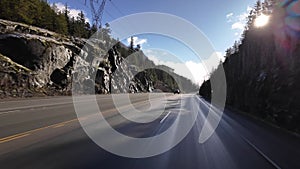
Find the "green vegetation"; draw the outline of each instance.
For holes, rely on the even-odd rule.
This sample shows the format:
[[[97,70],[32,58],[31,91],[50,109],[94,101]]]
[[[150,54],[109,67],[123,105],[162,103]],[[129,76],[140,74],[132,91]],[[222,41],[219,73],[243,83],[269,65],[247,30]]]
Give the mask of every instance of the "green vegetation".
[[[164,91],[171,92],[175,89],[179,88],[186,92],[195,91],[198,87],[189,80],[174,73],[170,68],[161,66],[159,67],[163,70],[155,69],[156,65],[145,56],[141,50],[141,46],[137,44],[134,48],[133,39],[129,47],[110,37],[110,27],[107,23],[104,28],[102,28],[97,35],[105,40],[105,43],[99,42],[94,42],[98,44],[94,46],[89,46],[90,55],[86,58],[86,62],[90,62],[103,51],[108,50],[107,60],[100,63],[99,67],[110,68],[113,73],[116,70],[121,62],[130,55],[135,55],[129,60],[127,60],[130,65],[137,68],[137,72],[141,72],[132,80],[136,80],[138,84],[141,84],[141,91],[146,92],[150,91],[149,86],[161,89]],[[59,11],[55,4],[50,5],[44,0],[0,0],[0,18],[3,19],[22,23],[35,26],[53,31],[63,35],[85,38],[90,38],[97,30],[96,26],[91,26],[85,19],[84,13],[80,12],[77,17],[70,17],[70,12],[67,5],[65,5],[65,11]],[[21,64],[34,62],[32,57],[25,58],[22,52],[15,52],[13,50],[10,52],[14,53],[9,57],[18,58]],[[5,44],[17,48],[25,47],[29,44],[19,44],[15,42],[10,43],[6,40]],[[111,44],[117,44],[111,49],[109,49]],[[55,74],[63,74],[59,69]],[[48,46],[46,40],[43,46]],[[31,67],[24,65],[33,70],[35,67]],[[82,47],[82,44],[78,43],[79,47]],[[144,67],[148,70],[143,71]],[[30,53],[30,51],[26,51],[25,53]]]
[[[19,22],[39,27],[47,29],[61,34],[79,37],[84,38],[88,38],[98,30],[95,26],[91,26],[85,19],[83,12],[79,13],[76,18],[72,17],[71,19],[69,16],[69,12],[67,5],[66,6],[65,11],[59,11],[55,5],[50,6],[45,0],[0,0],[0,18],[17,22]]]
[[[129,64],[135,66],[135,67],[139,73],[135,75],[135,81],[140,81],[144,84],[146,84],[145,80],[152,81],[155,89],[160,89],[165,92],[172,92],[176,89],[181,89],[184,93],[196,92],[199,87],[191,81],[191,80],[176,74],[173,69],[163,65],[155,65],[154,62],[148,59],[140,48],[138,44],[135,49],[132,42],[128,48],[120,43],[117,43],[116,46],[121,56],[127,60]]]
[[[300,108],[299,104],[300,96],[300,61],[300,44],[299,35],[289,27],[285,21],[286,13],[285,11],[286,7],[275,3],[273,0],[267,0],[263,2],[257,2],[254,9],[250,12],[246,29],[240,42],[236,42],[233,47],[226,51],[226,59],[223,65],[225,71],[227,84],[227,100],[226,104],[230,106],[253,115],[277,125],[299,133],[300,131]],[[210,81],[208,79],[201,87],[199,93],[205,98],[210,99],[211,91]],[[270,16],[270,23],[260,28],[255,25],[255,19],[263,14]],[[216,79],[218,71],[222,71],[220,65],[211,75],[211,79]]]

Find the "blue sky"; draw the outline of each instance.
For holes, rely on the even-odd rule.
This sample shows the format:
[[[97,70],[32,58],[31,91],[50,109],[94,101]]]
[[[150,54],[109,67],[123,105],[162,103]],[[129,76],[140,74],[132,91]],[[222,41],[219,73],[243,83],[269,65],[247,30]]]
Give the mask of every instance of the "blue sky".
[[[243,29],[243,25],[245,22],[245,18],[248,12],[247,9],[255,4],[256,0],[187,0],[113,0],[111,1],[107,0],[103,17],[103,23],[111,22],[112,21],[123,16],[143,12],[158,12],[172,14],[185,19],[193,24],[202,31],[211,42],[217,52],[224,54],[224,52],[228,47],[232,46],[235,40],[238,40]],[[136,41],[142,42],[142,46],[145,51],[158,48],[162,48],[166,50],[180,58],[181,61],[185,63],[191,61],[200,64],[201,61],[197,60],[191,51],[181,43],[171,38],[154,35],[138,35]],[[87,0],[87,5],[84,5],[84,0],[48,0],[49,3],[58,3],[63,4],[67,3],[69,7],[75,13],[79,10],[83,10],[90,21],[93,19],[90,11],[89,0]],[[165,61],[171,61],[156,55],[162,63]],[[203,77],[206,73],[202,73]],[[100,3],[103,0],[99,0]]]

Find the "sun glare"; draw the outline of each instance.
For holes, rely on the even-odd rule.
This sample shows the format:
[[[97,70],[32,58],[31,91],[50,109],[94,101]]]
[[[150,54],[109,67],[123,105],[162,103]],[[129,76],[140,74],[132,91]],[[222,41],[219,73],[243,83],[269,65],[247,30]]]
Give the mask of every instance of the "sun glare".
[[[268,24],[270,16],[269,16],[262,14],[258,16],[256,17],[258,18],[256,18],[254,23],[256,27],[262,27]]]

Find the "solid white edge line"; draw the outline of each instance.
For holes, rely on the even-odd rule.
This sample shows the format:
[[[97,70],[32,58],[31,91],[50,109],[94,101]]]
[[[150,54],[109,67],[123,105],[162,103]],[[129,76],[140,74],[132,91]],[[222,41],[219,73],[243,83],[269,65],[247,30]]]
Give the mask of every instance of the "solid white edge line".
[[[281,167],[279,166],[266,155],[253,144],[247,139],[244,137],[240,135],[245,142],[246,142],[253,148],[262,156],[271,164],[277,169],[281,169]]]
[[[171,111],[169,111],[167,115],[159,122],[162,123],[163,123],[166,118],[170,115]]]
[[[247,139],[241,135],[239,135],[243,140],[253,148],[254,148],[256,152],[257,152],[271,164],[277,169],[281,169],[282,168],[278,165],[271,159],[258,148]],[[197,98],[199,101],[208,105],[208,104],[204,102],[204,101],[197,97]]]

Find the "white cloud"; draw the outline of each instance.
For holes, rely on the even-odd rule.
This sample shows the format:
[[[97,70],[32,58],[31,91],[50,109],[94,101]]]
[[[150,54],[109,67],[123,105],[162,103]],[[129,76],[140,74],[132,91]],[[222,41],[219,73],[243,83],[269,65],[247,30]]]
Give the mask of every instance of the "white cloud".
[[[134,45],[139,45],[137,44],[141,45],[142,48],[142,45],[147,43],[147,39],[141,39],[137,37],[133,37],[133,41]],[[127,38],[127,45],[130,45],[131,41],[131,37]]]
[[[248,13],[252,10],[254,9],[250,6],[247,6],[247,11]]]
[[[231,29],[234,30],[234,35],[238,37],[239,38],[242,34],[245,28],[247,21],[247,17],[249,13],[252,9],[250,6],[247,6],[247,8],[245,12],[240,14],[236,15],[232,13],[227,14],[226,17],[228,23],[231,23]]]
[[[228,23],[232,22],[232,19],[234,14],[232,13],[228,13],[226,16],[227,21]]]
[[[68,8],[69,12],[70,10],[69,15],[69,17],[72,17],[70,18],[74,17],[76,19],[78,15],[82,10],[78,9],[73,9],[69,7]],[[63,12],[65,9],[65,4],[64,4],[60,2],[54,4],[56,5],[56,6],[60,12]],[[90,18],[85,17],[86,22],[87,22],[91,23],[89,19]],[[84,15],[87,16],[86,12],[83,11]]]
[[[232,17],[233,15],[233,13],[228,13],[226,16],[227,19]]]
[[[226,18],[228,23],[232,22],[232,19],[234,14],[232,13],[230,13],[226,15]]]
[[[222,62],[225,61],[225,56],[224,58],[225,54],[225,53],[220,52],[216,52],[217,55]]]
[[[174,73],[178,74],[191,80],[196,84],[200,85],[203,81],[205,77],[207,74],[207,72],[203,65],[201,63],[197,63],[192,61],[188,61],[184,63],[177,62],[165,61],[160,60],[155,56],[152,55],[147,57],[157,65],[164,65],[174,69]]]
[[[248,13],[244,12],[246,13],[243,13],[237,16],[239,21],[243,23],[246,23],[247,19]]]
[[[243,25],[245,24],[241,22],[237,22],[233,24],[232,25],[231,27],[234,31],[235,29],[242,30],[243,30],[245,25]]]
[[[173,69],[174,69],[174,73],[175,73],[182,76],[192,80],[195,84],[201,85],[201,83],[205,80],[207,80],[210,73],[213,69],[217,67],[220,61],[221,60],[225,60],[222,58],[224,58],[221,52],[217,52],[215,53],[209,58],[200,62],[191,61],[181,62],[168,61],[159,59],[160,56],[152,55],[150,53],[154,54],[154,53],[158,54],[160,52],[165,53],[165,51],[157,51],[157,50],[154,52],[150,51],[146,51],[145,53],[149,59],[153,61],[156,65],[165,65]]]

